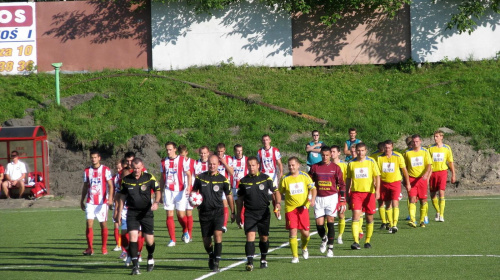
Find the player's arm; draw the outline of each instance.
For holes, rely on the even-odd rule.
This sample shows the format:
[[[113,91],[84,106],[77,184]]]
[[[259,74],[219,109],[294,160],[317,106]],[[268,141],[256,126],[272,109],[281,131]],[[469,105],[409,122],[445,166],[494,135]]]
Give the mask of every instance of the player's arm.
[[[158,206],[160,202],[161,196],[161,190],[159,185],[154,175],[151,175],[152,180],[151,184],[155,194],[155,198],[153,203],[151,207],[151,210],[154,211],[158,209]]]
[[[107,201],[108,206],[112,206],[114,197],[114,185],[112,181],[113,180],[108,180],[107,183],[109,192],[108,193],[108,203]]]
[[[428,164],[426,167],[424,174],[421,178],[425,180],[428,181],[432,172],[432,164]]]
[[[314,207],[315,203],[315,199],[317,194],[317,191],[316,186],[315,188],[313,184],[312,187],[310,185],[308,192],[309,190],[309,194],[308,198],[310,199],[310,206],[313,207]]]
[[[406,188],[408,192],[409,192],[411,188],[408,172],[406,168],[407,167],[403,167],[401,168],[400,168],[403,174],[404,182]]]
[[[188,180],[186,189],[185,193],[186,197],[190,197],[189,196],[191,192],[192,186],[193,181],[192,183],[192,173],[189,171],[185,171]]]
[[[234,222],[235,220],[235,209],[233,196],[229,185],[229,183],[226,179],[226,181],[224,184],[224,188],[228,205],[231,211],[231,222]]]
[[[83,184],[81,196],[81,200],[80,205],[82,210],[84,211],[86,210],[85,199],[87,195],[89,186],[88,182],[84,182]]]
[[[347,155],[351,155],[350,151],[348,147],[347,143],[344,143],[344,153],[347,157]]]
[[[243,200],[244,197],[242,193],[244,192],[240,190],[244,189],[241,187],[245,185],[240,182],[239,188],[237,190],[238,198],[236,201],[236,209],[237,207],[236,221],[237,225],[240,225],[241,223],[241,214],[244,203]]]
[[[276,160],[279,172],[279,174],[278,178],[279,178],[284,175],[283,172],[283,165],[281,159],[281,158],[277,160],[277,162]]]
[[[378,200],[380,197],[380,176],[378,175],[379,176],[374,176],[375,188],[375,198]]]
[[[456,178],[454,164],[453,162],[448,162],[448,166],[452,174],[451,181],[451,183],[455,183],[456,182]]]
[[[352,182],[352,179],[348,177],[347,179],[346,177],[346,199],[349,204],[350,202],[350,190]]]

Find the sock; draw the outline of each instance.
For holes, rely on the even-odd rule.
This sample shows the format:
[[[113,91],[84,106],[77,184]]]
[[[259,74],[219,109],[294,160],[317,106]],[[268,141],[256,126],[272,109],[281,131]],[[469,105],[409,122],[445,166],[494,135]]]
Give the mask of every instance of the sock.
[[[221,258],[222,248],[222,243],[215,243],[214,249],[215,261],[216,263],[220,263],[219,262]]]
[[[148,245],[146,242],[146,247],[148,254],[148,260],[151,259],[153,259],[153,254],[155,250],[155,243],[151,244],[153,245]]]
[[[175,242],[176,242],[175,231],[175,224],[173,216],[168,216],[166,222],[170,238]]]
[[[144,245],[145,239],[142,235],[139,235],[138,238],[138,254],[139,256],[142,251]]]
[[[372,221],[371,223],[367,223],[366,226],[366,237],[365,244],[368,243],[370,243],[372,235],[373,235],[374,225],[374,224]]]
[[[310,236],[308,236],[302,235],[301,238],[301,249],[303,250],[307,250],[307,248],[310,238]]]
[[[93,228],[87,228],[86,231],[86,236],[88,247],[89,248],[92,250],[93,250]]]
[[[386,216],[386,210],[385,205],[383,205],[379,207],[379,212],[382,223],[385,224],[387,223]]]
[[[445,201],[445,197],[441,197],[443,198],[440,198],[439,206],[440,210],[440,213],[441,217],[445,218],[444,217]]]
[[[106,248],[107,247],[108,233],[108,229],[106,226],[105,228],[101,228],[101,236],[102,244],[102,248]]]
[[[386,209],[386,213],[388,217],[388,221],[391,228],[392,227],[394,226],[393,213],[393,208],[389,208],[391,209]]]
[[[247,241],[245,245],[245,253],[249,264],[253,264],[253,260],[255,253],[255,246],[254,242],[251,242]]]
[[[228,207],[224,207],[224,227],[227,227],[228,217],[229,213],[228,215]]]
[[[428,204],[426,203],[420,205],[420,223],[424,222],[424,221],[427,211]]]
[[[290,248],[291,246],[292,256],[294,257],[298,257],[298,244],[297,237],[295,236],[293,236],[289,238]]]
[[[138,261],[138,243],[136,242],[130,242],[129,247],[129,251],[132,262],[134,267],[137,267]]]
[[[345,224],[346,226],[345,219],[346,218],[341,218],[339,221],[339,236],[343,236],[341,235],[343,234],[345,230]]]
[[[411,202],[410,204],[410,198],[408,194],[407,205],[409,214],[410,212],[410,206]]]
[[[266,260],[267,255],[268,253],[269,245],[269,241],[264,242],[262,241],[259,242],[259,247],[261,254],[261,260]]]
[[[245,207],[243,205],[241,212],[241,223],[244,224],[244,219],[245,221],[244,215],[245,211]]]
[[[416,204],[414,203],[410,203],[409,208],[410,220],[411,222],[415,222],[416,210]]]
[[[397,227],[397,225],[399,217],[400,209],[396,207],[397,208],[393,208],[393,221],[394,227]]]
[[[359,243],[359,239],[360,225],[359,221],[353,221],[352,224],[352,232],[353,238],[355,243]]]
[[[122,244],[122,251],[126,251],[128,246],[129,246],[129,237],[128,233],[123,234],[122,232],[122,238],[121,236]]]
[[[118,228],[114,228],[114,235],[115,241],[118,247],[121,247],[120,240],[121,242],[120,237],[119,230]]]
[[[186,232],[187,230],[187,219],[186,219],[187,217],[185,216],[181,218],[182,217],[177,216],[178,221],[182,229],[182,233]]]
[[[326,233],[326,231],[324,226],[323,224],[321,225],[316,225],[317,231],[320,238],[323,239],[325,237]]]
[[[361,215],[359,222],[359,232],[362,233],[363,233],[363,223],[364,221],[362,216]]]
[[[193,223],[193,217],[191,216],[186,216],[187,220],[187,225],[188,233],[191,239],[192,239],[192,235]]]
[[[433,198],[432,197],[432,202],[433,206],[438,214],[439,212],[440,214],[440,209],[439,200],[437,196]]]
[[[211,244],[211,246],[207,248],[205,246],[205,249],[210,258],[213,258],[213,247]]]
[[[327,232],[328,239],[327,244],[329,245],[333,245],[335,237],[334,223],[331,223],[327,222],[328,234]]]

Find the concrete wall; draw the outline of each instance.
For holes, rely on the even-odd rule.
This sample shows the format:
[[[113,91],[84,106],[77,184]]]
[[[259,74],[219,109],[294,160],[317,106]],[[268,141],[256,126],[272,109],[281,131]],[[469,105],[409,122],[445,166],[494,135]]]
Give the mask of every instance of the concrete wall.
[[[250,65],[284,67],[292,66],[292,33],[289,14],[281,12],[276,12],[257,3],[235,3],[231,8],[220,11],[214,11],[213,15],[201,14],[195,14],[193,8],[188,6],[184,3],[152,3],[151,17],[153,69],[158,70],[170,70],[181,69],[193,66],[214,65],[230,61],[237,65],[246,64]]]
[[[150,35],[149,31],[150,21],[150,11],[148,6],[142,8],[134,7],[130,8],[126,1],[97,1],[47,2],[36,2],[38,62],[38,71],[49,71],[53,70],[51,63],[58,62],[63,62],[62,71],[95,71],[105,69],[148,68],[150,57]]]
[[[351,64],[379,64],[400,62],[410,57],[410,42],[409,7],[403,7],[393,20],[381,14],[365,11],[349,14],[330,27],[319,24],[321,12],[296,15],[293,20],[293,60],[295,66],[321,66]]]
[[[500,19],[500,15],[490,11],[483,20],[477,21],[478,26],[470,36],[467,32],[459,35],[456,29],[446,30],[446,23],[451,19],[451,14],[456,12],[458,4],[463,1],[455,0],[441,0],[437,1],[423,0],[413,0],[411,7],[411,32],[412,58],[418,62],[437,62],[442,60],[446,57],[451,60],[458,58],[462,60],[466,60],[471,59],[476,60],[493,58],[500,49]]]

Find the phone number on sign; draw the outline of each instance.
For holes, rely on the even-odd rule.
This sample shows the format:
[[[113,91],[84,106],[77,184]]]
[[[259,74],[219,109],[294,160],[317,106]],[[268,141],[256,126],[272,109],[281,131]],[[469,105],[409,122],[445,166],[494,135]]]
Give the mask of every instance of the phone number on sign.
[[[20,62],[19,60],[17,67],[17,71],[32,71],[34,66],[34,60],[30,60],[26,61],[22,60]],[[14,62],[12,61],[0,61],[0,72],[12,72],[14,69]]]

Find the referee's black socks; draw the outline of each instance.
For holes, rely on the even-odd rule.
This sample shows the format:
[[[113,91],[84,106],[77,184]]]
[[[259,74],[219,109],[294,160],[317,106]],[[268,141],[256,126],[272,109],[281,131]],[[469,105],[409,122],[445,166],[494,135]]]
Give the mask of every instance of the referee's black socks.
[[[326,232],[324,225],[324,224],[320,225],[316,225],[317,230],[318,234],[322,240],[325,236]]]
[[[269,246],[269,241],[263,242],[264,241],[259,241],[259,246],[261,253],[261,260],[266,260],[267,254],[268,254]]]
[[[327,222],[328,234],[328,245],[333,245],[335,237],[335,234],[334,223]]]
[[[221,258],[222,248],[222,243],[215,243],[214,248],[215,262],[218,263],[219,263],[219,262]]]
[[[155,243],[151,244],[153,245],[148,245],[146,242],[146,248],[148,252],[148,260],[151,259],[153,259],[153,254],[155,250]]]
[[[138,243],[137,241],[135,242],[131,242],[129,243],[129,247],[130,255],[133,266],[133,267],[137,267],[138,261]]]
[[[245,253],[247,257],[248,261],[248,263],[253,264],[253,257],[255,254],[255,246],[254,242],[251,242],[247,241],[245,245]]]

